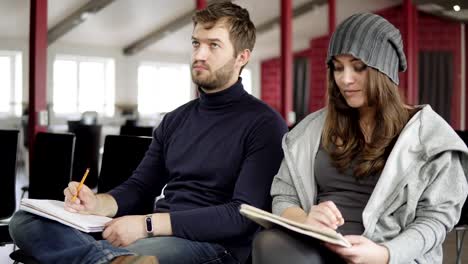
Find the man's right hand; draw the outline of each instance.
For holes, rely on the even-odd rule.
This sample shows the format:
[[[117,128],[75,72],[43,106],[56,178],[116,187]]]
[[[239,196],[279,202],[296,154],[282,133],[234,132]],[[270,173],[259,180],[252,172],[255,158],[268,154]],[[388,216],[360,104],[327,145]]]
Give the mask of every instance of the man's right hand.
[[[65,201],[65,210],[72,212],[84,214],[97,214],[98,208],[98,199],[96,194],[87,186],[83,184],[79,192],[78,191],[79,182],[70,182],[67,188],[64,189]],[[77,198],[73,202],[72,199],[78,192]]]

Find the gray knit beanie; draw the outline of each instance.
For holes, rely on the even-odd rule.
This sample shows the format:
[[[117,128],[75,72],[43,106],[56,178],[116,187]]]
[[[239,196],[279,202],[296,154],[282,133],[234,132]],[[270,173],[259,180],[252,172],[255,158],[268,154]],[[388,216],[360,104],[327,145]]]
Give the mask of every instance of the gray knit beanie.
[[[380,16],[370,13],[354,14],[341,23],[336,29],[331,38],[329,45],[327,59],[327,64],[330,65],[332,58],[337,55],[346,54],[350,54],[361,60],[367,65],[376,69],[388,76],[395,84],[399,85],[398,71],[405,71],[407,67],[407,63],[403,49],[403,45],[401,35],[398,29],[385,19]]]

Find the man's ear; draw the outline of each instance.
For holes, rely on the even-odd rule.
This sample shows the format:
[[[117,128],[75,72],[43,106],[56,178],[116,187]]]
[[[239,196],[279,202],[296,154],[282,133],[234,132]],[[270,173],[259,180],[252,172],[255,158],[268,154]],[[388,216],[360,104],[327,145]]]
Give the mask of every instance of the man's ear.
[[[245,49],[237,55],[237,60],[240,66],[241,67],[245,66],[248,62],[250,60],[251,52],[249,49]]]

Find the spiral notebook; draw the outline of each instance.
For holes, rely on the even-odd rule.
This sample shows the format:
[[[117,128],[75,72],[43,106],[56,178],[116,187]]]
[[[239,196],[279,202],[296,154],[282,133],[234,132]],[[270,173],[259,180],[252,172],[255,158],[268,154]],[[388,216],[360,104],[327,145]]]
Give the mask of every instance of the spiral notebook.
[[[338,233],[332,229],[307,225],[279,216],[273,214],[255,207],[246,204],[242,204],[240,208],[240,213],[255,222],[267,229],[276,226],[280,226],[288,229],[295,232],[302,234],[330,243],[343,246],[344,247],[351,247],[351,243],[344,238],[340,233]]]
[[[87,233],[94,232],[99,232],[103,230],[106,223],[113,219],[108,217],[103,216],[79,214],[80,213],[74,213],[64,210],[64,201],[51,200],[31,199],[27,199],[25,198],[21,200],[19,209],[24,211],[50,219],[82,231]]]

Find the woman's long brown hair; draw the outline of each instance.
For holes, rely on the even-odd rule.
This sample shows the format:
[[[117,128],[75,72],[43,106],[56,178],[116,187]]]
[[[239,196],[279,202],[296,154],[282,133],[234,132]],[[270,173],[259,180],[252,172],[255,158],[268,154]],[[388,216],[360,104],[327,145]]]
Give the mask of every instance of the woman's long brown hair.
[[[380,174],[396,139],[412,115],[412,111],[407,108],[403,102],[398,91],[398,87],[385,75],[368,66],[368,86],[366,90],[368,101],[368,106],[376,108],[375,119],[375,126],[371,136],[370,142],[366,143],[362,132],[359,125],[359,110],[349,106],[341,94],[333,76],[333,65],[330,65],[327,73],[328,81],[328,111],[322,135],[322,144],[331,157],[333,165],[341,172],[352,166],[354,177],[359,179],[367,176]]]

